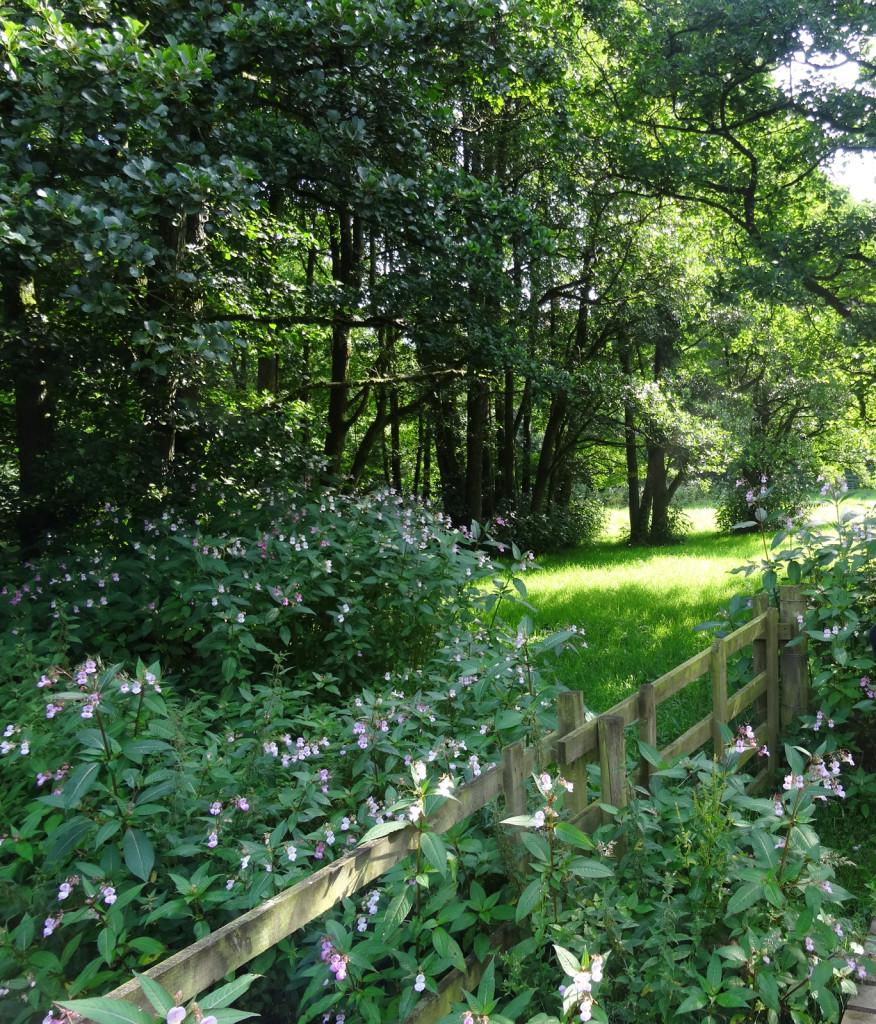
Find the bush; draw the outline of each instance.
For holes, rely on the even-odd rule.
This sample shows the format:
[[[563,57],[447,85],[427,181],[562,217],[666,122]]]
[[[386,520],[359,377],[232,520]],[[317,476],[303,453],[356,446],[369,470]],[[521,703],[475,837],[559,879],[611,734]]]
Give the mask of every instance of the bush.
[[[25,679],[47,662],[69,667],[86,656],[115,661],[157,660],[166,665],[186,665],[186,685],[216,691],[225,682],[259,679],[266,671],[293,673],[306,680],[315,671],[348,694],[356,684],[397,670],[418,668],[442,640],[444,625],[472,621],[477,595],[470,585],[496,577],[486,550],[475,550],[470,537],[452,530],[428,509],[387,491],[352,497],[327,489],[299,493],[269,489],[258,495],[207,487],[182,512],[171,508],[145,519],[109,506],[90,526],[91,541],[64,548],[54,543],[40,562],[29,565],[16,583],[2,587],[0,667],[7,679]]]
[[[720,488],[716,509],[716,524],[721,531],[729,531],[737,524],[751,519],[750,508],[752,501],[760,496],[764,489],[769,489],[769,500],[764,506],[770,511],[780,511],[795,518],[811,507],[810,488],[818,469],[809,446],[787,437],[781,446],[770,443],[751,444],[746,452],[728,468],[728,481]]]
[[[516,544],[520,550],[531,550],[537,554],[553,552],[593,542],[597,539],[604,527],[607,515],[605,507],[600,498],[593,494],[573,497],[568,506],[549,503],[543,512],[531,513],[527,500],[521,499],[516,505],[504,508],[495,521],[497,525],[496,536],[501,539]]]

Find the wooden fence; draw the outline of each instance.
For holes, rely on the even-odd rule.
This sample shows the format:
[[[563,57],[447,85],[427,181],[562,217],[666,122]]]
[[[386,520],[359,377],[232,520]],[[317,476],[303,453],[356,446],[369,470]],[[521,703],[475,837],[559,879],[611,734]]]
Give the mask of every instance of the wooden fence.
[[[626,769],[625,728],[638,722],[638,738],[655,747],[657,742],[657,706],[704,676],[711,676],[712,712],[659,751],[664,761],[693,752],[710,739],[718,750],[724,748],[720,728],[751,706],[750,720],[760,745],[767,744],[770,758],[757,779],[764,778],[775,768],[779,734],[808,706],[806,639],[789,648],[786,644],[798,634],[797,616],[804,611],[801,587],[781,587],[780,608],[767,607],[765,595],[760,595],[753,620],[652,683],[647,684],[604,714],[586,723],[582,693],[561,692],[558,702],[558,728],[532,747],[517,743],[503,749],[500,764],[455,791],[456,801],[446,801],[429,819],[431,830],[441,834],[502,795],[507,816],[526,813],[526,781],[535,769],[556,763],[575,788],[563,803],[577,826],[590,833],[610,817],[601,805],[627,806],[630,783],[647,787],[653,768],[643,757],[630,778]],[[184,1001],[207,991],[226,976],[384,874],[417,848],[417,830],[412,826],[360,846],[252,910],[145,972]],[[462,999],[462,988],[475,988],[485,966],[470,956],[466,972],[453,971],[439,986],[439,994],[423,999],[406,1021],[430,1024],[449,1012],[451,1003]],[[727,660],[751,644],[754,678],[734,694],[727,694]],[[132,980],[107,995],[150,1009],[138,982]],[[587,764],[600,764],[601,793],[588,803]],[[754,749],[740,756],[746,760]]]

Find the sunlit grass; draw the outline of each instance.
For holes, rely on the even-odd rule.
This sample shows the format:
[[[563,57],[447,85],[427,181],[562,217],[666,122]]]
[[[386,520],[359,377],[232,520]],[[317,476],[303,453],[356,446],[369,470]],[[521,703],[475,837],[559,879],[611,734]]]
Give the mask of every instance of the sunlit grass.
[[[622,545],[626,514],[613,510],[604,539],[594,546],[539,558],[540,569],[526,579],[530,601],[537,609],[536,626],[555,627],[574,624],[584,629],[588,648],[579,655],[570,653],[563,656],[560,672],[563,685],[583,692],[586,706],[597,712],[605,711],[646,682],[654,680],[709,645],[712,635],[694,630],[699,623],[713,619],[734,593],[751,593],[755,584],[730,571],[762,553],[759,535],[720,535],[715,531],[713,509],[694,509],[687,513],[693,525],[685,544],[655,549],[634,549]],[[690,718],[683,706],[676,708],[679,726]],[[670,701],[662,717],[673,716],[673,705],[686,702]],[[697,692],[689,695],[699,707],[701,699]]]

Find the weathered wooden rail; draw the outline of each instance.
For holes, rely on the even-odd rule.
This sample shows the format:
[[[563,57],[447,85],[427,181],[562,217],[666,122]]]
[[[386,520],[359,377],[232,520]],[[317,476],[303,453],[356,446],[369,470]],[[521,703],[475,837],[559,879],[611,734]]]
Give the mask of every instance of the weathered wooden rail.
[[[518,742],[503,749],[501,763],[455,791],[456,801],[446,801],[429,819],[432,831],[443,833],[502,795],[508,815],[526,813],[526,781],[536,768],[556,763],[575,787],[563,802],[572,819],[582,830],[591,832],[610,817],[602,805],[627,806],[630,783],[647,787],[653,768],[643,757],[630,778],[626,772],[625,728],[638,722],[638,738],[656,748],[658,706],[703,676],[711,675],[712,712],[660,751],[664,761],[693,751],[711,739],[718,750],[723,746],[720,727],[751,706],[750,722],[760,743],[768,745],[770,758],[758,779],[773,770],[780,731],[808,706],[805,640],[788,649],[787,643],[798,634],[797,615],[804,609],[800,587],[782,587],[780,608],[769,608],[762,596],[752,621],[640,690],[597,718],[587,722],[581,692],[561,693],[558,702],[558,728],[532,748]],[[417,848],[417,830],[412,826],[361,846],[145,972],[184,1000],[206,991],[223,978],[379,877]],[[430,1024],[448,1013],[452,1002],[460,1001],[462,989],[476,987],[484,966],[470,956],[466,972],[454,972],[441,983],[439,995],[422,1000],[407,1021]],[[728,695],[727,659],[752,644],[755,677],[740,690]],[[149,1004],[136,979],[107,994],[149,1009]],[[600,764],[601,793],[588,803],[587,764]]]

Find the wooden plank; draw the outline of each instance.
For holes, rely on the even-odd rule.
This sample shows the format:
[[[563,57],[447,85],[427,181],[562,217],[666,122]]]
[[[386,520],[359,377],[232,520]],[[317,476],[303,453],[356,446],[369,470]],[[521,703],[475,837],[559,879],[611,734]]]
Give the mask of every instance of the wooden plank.
[[[792,647],[782,644],[781,655],[780,727],[789,731],[799,717],[807,712],[809,701],[807,637]],[[780,587],[780,619],[791,631],[792,639],[800,634],[797,616],[806,613],[806,602],[801,585],[789,585]]]
[[[454,800],[447,800],[435,811],[430,814],[429,821],[435,832],[442,833],[449,829],[485,806],[502,794],[503,790],[502,765],[497,765],[453,791]]]
[[[776,772],[779,766],[778,753],[780,722],[780,691],[778,638],[779,612],[778,608],[770,608],[766,646],[766,668],[768,679],[766,699],[767,703],[767,730],[766,735],[769,755],[768,764],[770,771]]]
[[[599,749],[601,780],[601,801],[619,808],[626,806],[628,802],[625,757],[625,741],[623,721],[620,716],[605,714],[598,718]],[[607,812],[603,823],[610,823],[611,817]]]
[[[597,802],[592,802],[582,814],[569,818],[570,822],[586,834],[591,835],[600,827],[603,822],[603,813]]]
[[[656,713],[656,692],[653,684],[645,683],[640,688],[638,696],[639,722],[639,740],[656,748],[657,742]],[[651,775],[654,769],[646,758],[640,756],[637,777],[637,784],[644,789],[649,789]]]
[[[521,741],[504,748],[502,752],[502,767],[505,810],[504,817],[518,816],[526,813],[527,805],[527,796],[523,781],[529,776],[525,766],[525,748]],[[519,842],[520,827],[515,826],[504,826],[514,841]]]
[[[720,754],[724,748],[724,742],[721,731],[721,725],[726,725],[729,721],[727,710],[727,656],[726,639],[716,639],[713,643],[711,653],[710,663],[712,690],[712,730],[713,746],[715,754]]]
[[[394,866],[416,849],[417,840],[416,829],[410,827],[361,846],[233,921],[145,972],[172,993],[182,992],[182,1002],[208,990],[224,977],[323,913]],[[152,1008],[137,980],[133,979],[108,994],[112,998],[125,1000],[148,1010]]]
[[[710,715],[694,725],[681,736],[661,750],[661,758],[668,762],[678,755],[691,753],[708,740],[711,735],[712,719]]]
[[[663,702],[686,686],[700,678],[708,672],[710,666],[711,650],[708,649],[694,656],[679,666],[657,679],[654,683],[658,705]]]
[[[764,635],[766,631],[766,612],[755,616],[752,620],[723,638],[726,649],[726,653],[728,657],[750,644]]]
[[[740,690],[728,698],[726,702],[726,713],[728,722],[738,714],[747,706],[766,693],[767,689],[767,671],[762,671]]]
[[[566,764],[572,763],[583,757],[596,751],[598,747],[597,720],[595,719],[581,726],[573,732],[559,739],[557,743],[557,757],[560,762]]]
[[[753,641],[752,648],[752,670],[753,678],[757,678],[762,673],[766,673],[768,660],[767,649],[767,639],[770,629],[769,600],[767,594],[763,593],[754,596],[753,600],[756,614],[765,616],[763,636]],[[753,715],[758,720],[767,720],[767,702],[765,693],[756,700]]]
[[[528,778],[537,769],[553,763],[558,760],[557,742],[559,733],[555,731],[545,736],[542,741],[532,747],[524,749],[522,768],[524,778]]]
[[[587,763],[583,757],[568,763],[558,756],[557,760],[564,776],[573,786],[573,791],[564,796],[563,809],[571,816],[575,816],[583,812],[587,805]],[[572,733],[584,724],[584,709],[583,694],[579,691],[567,691],[558,695],[558,734],[562,736],[568,733]]]

